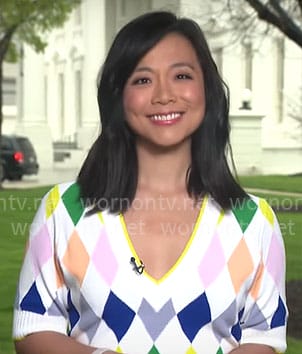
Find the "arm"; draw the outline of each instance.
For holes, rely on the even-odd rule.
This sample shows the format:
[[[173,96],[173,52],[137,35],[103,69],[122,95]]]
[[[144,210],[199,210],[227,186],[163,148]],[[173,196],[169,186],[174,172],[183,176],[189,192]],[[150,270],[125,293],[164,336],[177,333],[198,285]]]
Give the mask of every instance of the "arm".
[[[62,334],[54,332],[48,331],[43,332],[39,332],[29,335],[22,339],[15,342],[16,353],[19,354],[67,354],[71,353],[82,354],[91,354],[97,348],[90,347],[77,342],[73,339]]]
[[[13,338],[17,341],[22,338],[21,342],[29,340],[31,334],[46,331],[53,333],[59,333],[66,335],[69,321],[68,316],[68,311],[66,307],[66,295],[68,290],[66,286],[61,270],[56,260],[55,222],[54,216],[52,212],[55,208],[54,194],[59,190],[54,187],[42,200],[34,219],[31,225],[30,232],[22,267],[21,268],[16,294],[16,299],[14,309],[13,332]]]
[[[21,340],[15,342],[16,353],[19,354],[68,354],[72,353],[77,354],[91,354],[98,348],[91,347],[80,343],[69,337],[62,334],[49,331],[45,331],[43,332],[38,332],[27,336]],[[106,354],[116,354],[118,353],[109,350],[103,353]]]
[[[261,354],[275,354],[276,352],[270,347],[266,345],[252,344],[244,344],[239,347],[233,350],[230,354],[256,354],[254,353]]]
[[[250,353],[254,349],[244,348],[244,345],[251,346],[258,345],[263,353],[285,352],[286,348],[286,334],[287,312],[285,293],[285,252],[283,240],[279,226],[275,215],[271,208],[265,200],[260,199],[258,212],[254,223],[260,227],[258,238],[257,252],[262,256],[252,285],[249,290],[249,294],[245,302],[244,311],[241,320],[242,335],[240,341],[241,345],[234,353]],[[245,239],[251,243],[255,240],[256,234],[255,229],[251,228],[250,231],[245,233]]]
[[[28,245],[20,274],[15,305],[14,315],[13,336],[17,354],[91,354],[98,348],[80,343],[67,335],[67,329],[70,323],[67,300],[68,289],[58,260],[56,251],[57,240],[55,237],[58,232],[56,228],[58,224],[55,211],[58,204],[59,188],[55,186],[43,199],[31,227]],[[115,353],[108,350],[105,354]]]

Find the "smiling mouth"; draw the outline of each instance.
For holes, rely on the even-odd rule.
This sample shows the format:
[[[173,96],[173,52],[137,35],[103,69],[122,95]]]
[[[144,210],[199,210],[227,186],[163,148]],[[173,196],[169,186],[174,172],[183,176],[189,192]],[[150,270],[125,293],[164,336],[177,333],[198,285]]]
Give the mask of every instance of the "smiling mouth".
[[[167,122],[176,120],[180,118],[182,114],[181,112],[172,112],[174,113],[162,114],[157,114],[147,116],[149,117],[151,121],[160,122]]]

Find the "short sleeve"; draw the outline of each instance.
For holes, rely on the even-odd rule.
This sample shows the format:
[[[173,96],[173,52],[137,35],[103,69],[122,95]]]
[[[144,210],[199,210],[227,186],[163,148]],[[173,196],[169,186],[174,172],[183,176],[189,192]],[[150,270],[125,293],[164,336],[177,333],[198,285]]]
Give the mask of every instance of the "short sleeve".
[[[286,349],[286,327],[288,312],[286,305],[285,290],[285,251],[284,244],[277,218],[268,203],[264,199],[259,199],[258,203],[258,212],[254,220],[261,229],[258,240],[261,257],[261,261],[259,265],[251,288],[250,289],[241,320],[241,327],[242,331],[241,344],[246,343],[252,343],[265,344],[274,348],[277,353],[284,353]]]
[[[17,288],[14,312],[13,329],[13,338],[18,339],[35,332],[46,330],[58,332],[63,334],[67,334],[68,318],[66,307],[66,301],[67,291],[59,265],[57,261],[55,235],[56,229],[55,225],[56,221],[55,212],[59,197],[59,193],[58,186],[55,186],[42,200],[34,219],[30,229],[30,233]]]

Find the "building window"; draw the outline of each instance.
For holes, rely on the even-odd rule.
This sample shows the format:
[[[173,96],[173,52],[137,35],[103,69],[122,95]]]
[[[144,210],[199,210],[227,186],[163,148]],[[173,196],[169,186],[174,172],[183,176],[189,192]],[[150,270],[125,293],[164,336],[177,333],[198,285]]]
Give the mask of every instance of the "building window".
[[[76,125],[77,127],[81,127],[82,125],[82,75],[80,70],[76,70],[75,73],[75,107]]]
[[[3,105],[11,106],[15,106],[16,104],[16,79],[14,78],[3,78],[2,86],[3,94]]]
[[[120,0],[120,12],[119,10],[120,17],[126,17],[127,13],[127,5],[126,0]]]
[[[243,47],[244,53],[244,88],[246,88],[252,91],[252,87],[253,67],[253,52],[252,43],[248,42],[249,43],[245,43]]]
[[[76,26],[80,26],[82,23],[82,18],[81,5],[79,5],[74,11],[74,22]]]
[[[48,111],[48,83],[47,76],[44,76],[44,112],[45,118],[47,121]]]
[[[276,90],[277,90],[276,94],[277,114],[277,119],[280,123],[283,119],[283,101],[284,97],[283,93],[284,87],[284,59],[285,53],[284,42],[284,38],[279,38],[277,39],[276,40],[276,71],[275,75],[276,79]]]
[[[64,75],[63,73],[59,73],[58,78],[58,109],[59,129],[59,133],[61,138],[63,138],[64,134],[64,115],[65,109],[64,90]]]
[[[219,47],[220,48],[215,48],[213,51],[213,57],[216,64],[219,72],[222,77],[223,69],[223,48]]]

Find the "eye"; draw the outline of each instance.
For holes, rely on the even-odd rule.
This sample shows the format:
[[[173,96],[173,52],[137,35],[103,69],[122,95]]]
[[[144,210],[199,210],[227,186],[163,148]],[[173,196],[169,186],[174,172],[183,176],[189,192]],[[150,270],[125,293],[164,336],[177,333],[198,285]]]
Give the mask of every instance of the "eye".
[[[183,73],[179,73],[181,74],[177,74],[176,77],[177,79],[182,80],[192,80],[192,76],[189,74]]]
[[[150,83],[152,81],[148,78],[146,77],[142,77],[140,78],[136,78],[132,80],[132,85],[142,85]]]

